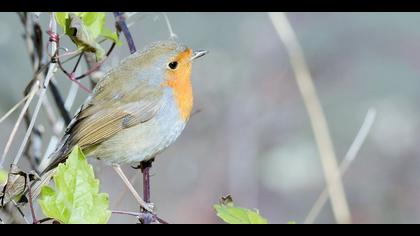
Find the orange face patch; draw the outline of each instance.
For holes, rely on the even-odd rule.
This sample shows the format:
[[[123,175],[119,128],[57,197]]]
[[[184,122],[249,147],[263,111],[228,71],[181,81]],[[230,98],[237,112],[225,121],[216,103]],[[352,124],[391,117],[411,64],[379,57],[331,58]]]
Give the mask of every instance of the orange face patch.
[[[181,115],[181,117],[184,121],[188,120],[192,110],[193,102],[193,98],[192,87],[190,79],[191,71],[191,63],[190,59],[192,54],[192,49],[188,49],[183,52],[179,54],[174,58],[170,61],[176,61],[178,64],[177,68],[173,70],[169,69],[166,74],[168,79],[164,86],[168,86],[172,88],[174,92],[174,96],[179,110]]]

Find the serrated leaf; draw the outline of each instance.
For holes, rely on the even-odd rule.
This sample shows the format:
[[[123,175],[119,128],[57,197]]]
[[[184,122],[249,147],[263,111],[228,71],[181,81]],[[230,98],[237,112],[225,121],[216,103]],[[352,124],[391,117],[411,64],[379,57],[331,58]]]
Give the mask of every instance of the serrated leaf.
[[[218,217],[222,219],[225,222],[231,224],[268,224],[268,221],[260,215],[258,211],[254,211],[249,209],[239,207],[235,207],[232,200],[230,196],[229,197],[223,198],[220,204],[216,204],[213,206],[216,211]]]
[[[88,163],[80,148],[76,146],[72,151],[65,164],[60,164],[53,178],[55,184],[55,188],[44,186],[41,191],[41,199],[39,203],[45,216],[56,219],[65,224],[86,224],[90,223],[95,224],[102,224],[107,223],[110,217],[111,213],[108,209],[109,205],[108,195],[104,193],[99,193],[99,180],[95,179],[93,168]]]

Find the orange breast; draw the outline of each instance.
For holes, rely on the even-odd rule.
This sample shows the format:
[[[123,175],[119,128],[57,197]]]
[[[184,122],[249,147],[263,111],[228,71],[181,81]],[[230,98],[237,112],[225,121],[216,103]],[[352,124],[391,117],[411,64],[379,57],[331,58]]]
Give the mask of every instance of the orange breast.
[[[183,121],[187,121],[190,117],[193,105],[193,98],[192,87],[190,77],[191,75],[192,63],[190,59],[192,52],[189,48],[183,52],[182,52],[171,60],[178,62],[179,66],[176,70],[168,70],[166,76],[167,76],[167,80],[164,86],[167,86],[173,89],[174,95],[175,101],[176,99],[176,104],[180,112],[181,117]]]
[[[168,80],[167,85],[168,86],[172,88],[174,93],[174,97],[176,101],[176,103],[181,115],[181,118],[186,122],[189,118],[192,110],[193,104],[193,96],[191,82],[189,76],[187,77],[181,78]]]

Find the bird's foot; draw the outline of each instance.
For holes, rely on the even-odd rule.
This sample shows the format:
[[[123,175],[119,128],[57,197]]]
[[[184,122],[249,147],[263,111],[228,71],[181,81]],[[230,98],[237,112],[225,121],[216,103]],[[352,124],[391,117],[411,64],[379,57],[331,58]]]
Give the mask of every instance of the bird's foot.
[[[143,170],[147,168],[151,168],[152,166],[152,164],[154,160],[154,158],[152,158],[150,159],[149,160],[140,162],[139,165],[135,166],[131,166],[132,168],[137,169],[141,169],[143,173]]]

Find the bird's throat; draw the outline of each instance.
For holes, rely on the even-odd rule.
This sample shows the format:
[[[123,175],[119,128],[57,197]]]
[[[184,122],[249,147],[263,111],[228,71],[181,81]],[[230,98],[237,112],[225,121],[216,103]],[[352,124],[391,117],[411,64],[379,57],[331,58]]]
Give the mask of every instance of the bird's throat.
[[[193,97],[191,81],[189,77],[189,75],[180,78],[168,80],[166,83],[167,86],[172,88],[174,93],[174,97],[176,102],[176,104],[180,112],[181,117],[183,121],[187,121],[190,117],[193,105]]]

